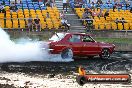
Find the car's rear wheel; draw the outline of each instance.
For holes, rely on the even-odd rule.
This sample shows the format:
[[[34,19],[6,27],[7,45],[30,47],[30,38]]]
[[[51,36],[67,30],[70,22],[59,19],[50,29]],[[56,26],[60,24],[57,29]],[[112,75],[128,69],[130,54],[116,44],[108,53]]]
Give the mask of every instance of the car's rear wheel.
[[[109,49],[103,49],[101,52],[100,58],[105,59],[109,59],[110,57],[110,53]]]
[[[62,59],[73,59],[73,53],[72,49],[69,48],[64,50],[61,52],[61,55]]]

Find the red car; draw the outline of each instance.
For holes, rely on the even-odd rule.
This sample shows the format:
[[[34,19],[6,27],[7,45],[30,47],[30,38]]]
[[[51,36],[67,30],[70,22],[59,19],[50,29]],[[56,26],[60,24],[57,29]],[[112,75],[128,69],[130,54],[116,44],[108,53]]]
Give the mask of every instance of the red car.
[[[49,39],[50,43],[49,42],[50,53],[53,54],[61,54],[62,59],[73,58],[73,56],[87,56],[91,57],[99,55],[100,57],[104,59],[108,59],[113,52],[115,47],[115,46],[116,45],[107,43],[99,42],[95,41],[90,35],[83,33],[57,33],[55,34]]]

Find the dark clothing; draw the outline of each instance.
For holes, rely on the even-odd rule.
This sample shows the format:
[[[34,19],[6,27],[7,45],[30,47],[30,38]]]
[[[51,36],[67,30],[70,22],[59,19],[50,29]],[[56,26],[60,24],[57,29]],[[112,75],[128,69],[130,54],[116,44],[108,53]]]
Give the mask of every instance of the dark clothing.
[[[38,18],[34,19],[35,24],[36,28],[36,32],[37,30],[41,30],[41,27],[39,21],[40,23],[40,19],[39,18],[37,19]]]
[[[98,0],[97,3],[98,5],[98,3],[103,4],[102,0]]]
[[[132,8],[131,6],[130,13],[132,13]]]
[[[115,12],[116,6],[115,4],[113,7],[113,12]]]
[[[122,23],[123,27],[124,30],[124,23],[127,23],[124,18],[123,18],[119,20],[118,21],[118,17],[115,21],[116,24],[118,25],[118,23]],[[118,30],[118,26],[117,27]]]
[[[66,9],[66,13],[67,11],[68,3],[63,3],[63,11],[65,7]]]
[[[130,4],[126,4],[126,8],[127,10],[129,6],[130,8]]]
[[[105,12],[104,17],[106,21],[106,17],[110,16],[109,15],[109,12]]]
[[[11,7],[10,5],[10,10],[15,11],[19,10],[18,9],[16,5],[12,5]]]
[[[40,20],[41,19],[34,19],[35,24],[39,24]]]

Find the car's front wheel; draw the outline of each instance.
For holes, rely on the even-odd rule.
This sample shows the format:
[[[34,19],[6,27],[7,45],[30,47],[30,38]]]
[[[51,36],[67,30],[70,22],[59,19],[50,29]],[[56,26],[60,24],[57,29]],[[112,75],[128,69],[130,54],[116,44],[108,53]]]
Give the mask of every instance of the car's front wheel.
[[[73,59],[73,53],[72,49],[69,48],[64,50],[61,52],[61,58],[64,59]]]
[[[109,59],[110,57],[110,53],[109,49],[104,49],[101,51],[100,58],[105,59]]]

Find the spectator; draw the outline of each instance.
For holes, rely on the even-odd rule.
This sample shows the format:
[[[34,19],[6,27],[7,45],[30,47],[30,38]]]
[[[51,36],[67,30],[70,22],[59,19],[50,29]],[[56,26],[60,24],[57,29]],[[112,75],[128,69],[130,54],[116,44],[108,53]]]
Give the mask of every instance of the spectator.
[[[117,17],[115,21],[116,25],[117,25],[118,25],[119,21]],[[118,27],[119,26],[117,26],[117,27]]]
[[[83,19],[90,18],[91,18],[92,14],[92,13],[89,8],[87,10],[86,8],[83,14],[83,18],[82,16]]]
[[[30,16],[28,20],[28,27],[29,31],[32,31],[33,27],[33,20],[31,16]]]
[[[91,9],[95,9],[95,5],[93,1],[91,4]]]
[[[50,16],[49,12],[47,12],[46,17],[46,18],[50,18]]]
[[[39,31],[41,30],[40,20],[37,15],[36,18],[34,20],[35,28],[36,26],[36,31],[40,30]]]
[[[84,14],[83,12],[83,17],[81,18],[85,19],[82,21],[86,22],[86,27],[88,27],[90,29],[92,26],[93,20],[91,19],[92,13],[90,9],[87,10],[86,8]]]
[[[107,16],[108,18],[109,16],[109,10],[107,10],[104,15],[105,21]]]
[[[69,31],[70,25],[71,24],[68,24],[67,20],[64,18],[61,19],[61,23],[64,27],[65,25],[65,29],[66,27]]]
[[[103,4],[102,0],[98,0],[97,3],[97,4],[100,3],[98,4]]]
[[[93,20],[96,15],[97,17],[97,13],[95,12],[95,8],[92,13]]]
[[[123,30],[124,28],[124,23],[127,23],[125,19],[123,18],[122,17],[121,22],[123,26]]]
[[[102,9],[100,9],[100,11],[97,16],[100,18],[101,17],[103,17]]]
[[[55,2],[53,1],[55,0],[50,0],[50,7],[54,7]]]
[[[10,7],[10,11],[12,12],[16,12],[18,9],[16,5],[14,4],[16,3],[12,3]]]
[[[127,11],[128,7],[130,7],[130,4],[127,0],[126,5],[126,9]]]
[[[122,4],[119,2],[118,2],[115,4],[117,9],[118,9],[118,11],[122,8]]]
[[[100,3],[98,2],[96,6],[98,12],[98,9],[100,9]]]
[[[115,12],[116,6],[117,5],[113,5],[113,12]]]
[[[83,2],[82,0],[75,0],[75,5],[74,3],[75,8],[82,8]]]
[[[66,13],[67,13],[68,1],[69,0],[63,0],[63,11],[65,7],[66,9]]]
[[[53,5],[54,1],[52,0],[46,0],[48,1],[44,4],[47,6],[53,7]]]
[[[4,5],[0,4],[0,13],[5,13],[5,9]]]
[[[65,18],[65,16],[64,11],[61,11],[60,16],[61,19]]]
[[[131,6],[130,13],[132,13],[132,8]]]

